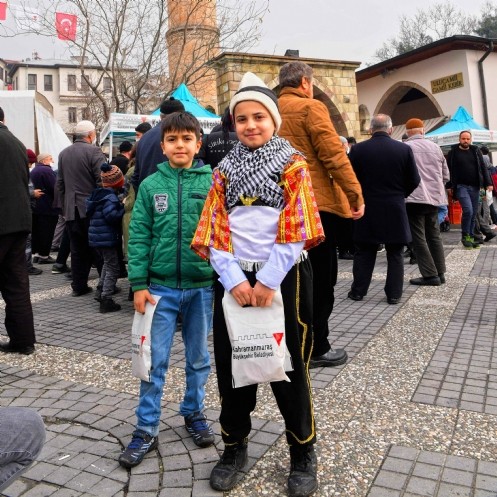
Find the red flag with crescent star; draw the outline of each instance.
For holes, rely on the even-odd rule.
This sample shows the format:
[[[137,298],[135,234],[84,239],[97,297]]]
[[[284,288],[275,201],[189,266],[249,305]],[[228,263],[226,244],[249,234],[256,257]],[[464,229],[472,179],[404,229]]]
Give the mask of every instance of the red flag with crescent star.
[[[73,41],[76,39],[77,21],[77,16],[72,14],[57,12],[56,15],[56,28],[58,39],[63,40],[69,41]]]
[[[0,20],[6,20],[7,2],[0,1]]]

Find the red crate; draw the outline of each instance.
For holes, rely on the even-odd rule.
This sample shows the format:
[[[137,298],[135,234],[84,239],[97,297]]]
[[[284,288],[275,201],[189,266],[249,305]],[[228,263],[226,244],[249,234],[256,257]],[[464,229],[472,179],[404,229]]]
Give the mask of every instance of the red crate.
[[[455,200],[452,199],[452,195],[449,192],[448,208],[448,212],[450,223],[456,225],[461,225],[462,209],[459,202]]]

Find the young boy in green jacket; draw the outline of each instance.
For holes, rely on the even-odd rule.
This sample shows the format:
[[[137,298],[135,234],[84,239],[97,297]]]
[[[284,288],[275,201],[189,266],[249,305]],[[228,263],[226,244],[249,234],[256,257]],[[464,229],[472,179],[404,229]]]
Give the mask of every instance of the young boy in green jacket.
[[[143,314],[147,302],[155,306],[151,332],[152,365],[150,382],[141,380],[139,404],[136,411],[137,423],[130,443],[119,457],[119,465],[128,468],[138,465],[147,453],[157,447],[160,421],[162,393],[178,318],[182,317],[182,335],[185,347],[186,369],[186,390],[179,412],[185,417],[185,425],[197,446],[206,447],[214,443],[214,435],[202,411],[204,407],[205,385],[210,369],[210,357],[207,346],[207,338],[212,322],[214,272],[209,264],[195,255],[190,246],[211,182],[211,167],[193,160],[200,147],[200,125],[194,116],[186,112],[177,112],[166,117],[161,124],[161,147],[168,161],[158,165],[158,171],[141,182],[133,212],[128,249],[128,273],[134,296],[135,310]]]

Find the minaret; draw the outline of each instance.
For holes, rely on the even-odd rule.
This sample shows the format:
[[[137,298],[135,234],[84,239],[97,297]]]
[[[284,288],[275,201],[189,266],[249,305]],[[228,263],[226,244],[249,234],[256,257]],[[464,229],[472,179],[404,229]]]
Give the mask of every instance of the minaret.
[[[216,9],[216,0],[168,0],[168,29],[166,36],[168,52],[169,75],[173,89],[183,82],[187,84],[190,90],[203,106],[210,106],[218,114],[216,83],[216,72],[212,69],[206,70],[200,66],[218,54],[219,48],[219,30],[217,26]],[[188,83],[184,78],[188,74]]]

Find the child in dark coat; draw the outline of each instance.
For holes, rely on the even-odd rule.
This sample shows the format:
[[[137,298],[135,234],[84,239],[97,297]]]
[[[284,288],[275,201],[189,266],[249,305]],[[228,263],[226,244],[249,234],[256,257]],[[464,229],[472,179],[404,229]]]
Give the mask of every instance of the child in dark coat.
[[[102,186],[95,189],[86,201],[87,209],[87,215],[90,220],[89,231],[89,245],[97,251],[103,261],[103,265],[97,290],[97,298],[100,302],[100,313],[119,311],[122,307],[114,301],[112,297],[116,289],[116,283],[120,273],[118,251],[118,247],[121,242],[120,228],[124,211],[124,206],[117,195],[124,183],[124,178],[122,172],[117,166],[104,163],[101,167]]]

